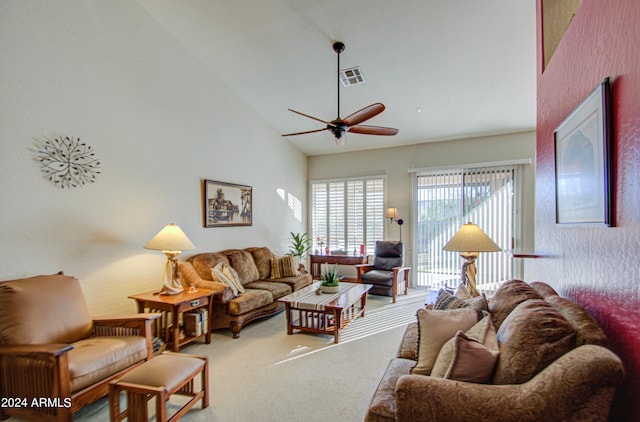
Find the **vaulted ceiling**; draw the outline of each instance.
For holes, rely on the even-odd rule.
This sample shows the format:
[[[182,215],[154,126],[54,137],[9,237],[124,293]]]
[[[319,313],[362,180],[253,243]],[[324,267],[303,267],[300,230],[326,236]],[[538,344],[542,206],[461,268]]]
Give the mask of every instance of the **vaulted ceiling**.
[[[290,112],[291,108],[327,121],[337,118],[336,55],[332,48],[333,40],[340,40],[347,45],[341,56],[341,68],[359,67],[366,83],[340,88],[340,118],[373,103],[385,103],[386,110],[364,124],[397,127],[400,134],[389,137],[347,133],[345,146],[337,148],[328,131],[284,138],[282,142],[290,142],[308,155],[315,155],[525,131],[535,129],[535,1],[528,0],[137,0],[143,7],[233,90],[280,134],[321,129],[325,124]]]

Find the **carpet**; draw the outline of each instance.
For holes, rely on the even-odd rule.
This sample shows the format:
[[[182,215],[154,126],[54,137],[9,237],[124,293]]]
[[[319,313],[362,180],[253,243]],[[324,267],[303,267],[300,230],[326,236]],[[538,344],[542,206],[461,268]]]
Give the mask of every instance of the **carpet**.
[[[408,295],[399,296],[395,305],[391,303],[390,298],[368,295],[365,317],[356,319],[344,330],[339,344],[333,344],[333,336],[308,333],[286,334],[286,322],[284,313],[265,320],[257,321],[242,329],[240,339],[232,339],[230,330],[213,331],[211,344],[194,343],[182,349],[180,353],[208,355],[210,360],[210,407],[201,411],[199,403],[183,417],[182,421],[275,421],[325,421],[340,422],[362,421],[371,398],[391,358],[395,356],[407,323],[414,321],[416,311],[424,305],[427,291],[411,288]],[[74,413],[74,422],[109,421],[108,399],[104,398]],[[168,413],[175,411],[184,400],[180,398],[172,398]]]

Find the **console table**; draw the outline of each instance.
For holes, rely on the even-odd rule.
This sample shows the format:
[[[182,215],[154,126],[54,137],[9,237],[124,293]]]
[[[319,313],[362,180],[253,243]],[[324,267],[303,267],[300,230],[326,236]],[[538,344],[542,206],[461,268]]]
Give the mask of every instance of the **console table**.
[[[361,264],[366,264],[368,259],[367,255],[350,256],[348,255],[310,255],[310,268],[313,279],[321,279],[321,268],[322,264],[329,264],[346,265],[351,266]],[[345,278],[344,281],[355,282],[356,278]]]

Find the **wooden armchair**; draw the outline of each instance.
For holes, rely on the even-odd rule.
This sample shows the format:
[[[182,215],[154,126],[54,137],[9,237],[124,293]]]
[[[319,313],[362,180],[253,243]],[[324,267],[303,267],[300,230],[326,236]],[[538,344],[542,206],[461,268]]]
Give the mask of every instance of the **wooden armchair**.
[[[363,283],[372,284],[373,288],[368,293],[376,295],[391,296],[394,304],[400,287],[406,296],[408,287],[410,267],[404,267],[404,250],[402,242],[390,241],[377,241],[374,256],[374,262],[371,264],[361,264],[355,265],[357,273],[357,283]]]
[[[86,405],[108,394],[109,382],[117,378],[152,357],[151,324],[161,314],[138,314],[116,317],[91,318],[79,283],[76,278],[59,274],[0,282],[0,397],[20,399],[12,406],[0,408],[0,419],[4,420],[11,416],[38,421],[71,421],[73,413]]]

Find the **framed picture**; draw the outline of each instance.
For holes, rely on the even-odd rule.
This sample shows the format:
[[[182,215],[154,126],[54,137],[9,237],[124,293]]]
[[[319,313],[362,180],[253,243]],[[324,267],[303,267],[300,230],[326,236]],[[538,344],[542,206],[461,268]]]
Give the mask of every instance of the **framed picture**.
[[[554,131],[555,145],[556,223],[562,225],[599,226],[608,227],[613,225],[612,206],[611,149],[609,107],[610,85],[609,78],[605,78],[596,89],[587,96],[561,123]]]
[[[204,227],[211,227],[240,226],[252,226],[252,187],[209,180],[204,180]]]

